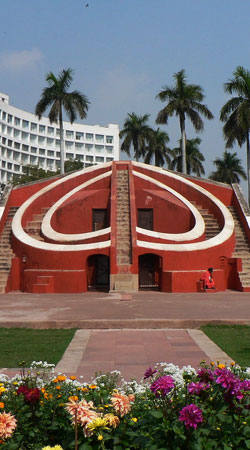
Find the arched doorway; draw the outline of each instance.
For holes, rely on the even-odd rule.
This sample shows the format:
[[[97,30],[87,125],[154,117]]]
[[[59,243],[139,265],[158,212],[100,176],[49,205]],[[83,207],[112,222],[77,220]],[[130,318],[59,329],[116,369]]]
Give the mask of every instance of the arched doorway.
[[[139,289],[160,289],[160,281],[161,263],[161,259],[158,255],[152,254],[144,254],[139,256]]]
[[[109,257],[105,255],[97,254],[99,255],[92,255],[88,258],[87,263],[87,278],[88,290],[109,290],[110,282],[110,268]]]

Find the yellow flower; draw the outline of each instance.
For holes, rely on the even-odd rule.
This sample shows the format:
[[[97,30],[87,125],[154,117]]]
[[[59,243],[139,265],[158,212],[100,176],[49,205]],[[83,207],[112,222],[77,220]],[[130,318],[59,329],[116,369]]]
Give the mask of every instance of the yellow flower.
[[[133,417],[131,420],[136,423],[138,420],[136,417]]]
[[[0,393],[6,392],[7,390],[5,387],[1,386],[0,387]]]
[[[234,365],[235,367],[235,362],[233,360],[230,365],[233,367]]]
[[[218,364],[218,368],[221,369],[225,368],[225,365],[223,364]]]
[[[99,441],[103,440],[103,435],[99,434],[98,435],[98,439]]]
[[[214,366],[215,364],[212,360],[210,363],[211,366]]]
[[[108,420],[106,418],[96,417],[92,422],[88,423],[87,428],[91,431],[93,432],[94,431],[101,428],[102,429],[108,429],[107,424],[108,426]]]
[[[217,427],[216,430],[220,431],[222,429],[219,427]]]

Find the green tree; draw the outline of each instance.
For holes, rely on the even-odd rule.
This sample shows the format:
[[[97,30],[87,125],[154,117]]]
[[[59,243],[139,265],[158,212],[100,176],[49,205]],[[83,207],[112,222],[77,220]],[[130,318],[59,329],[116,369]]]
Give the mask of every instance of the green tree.
[[[225,92],[231,95],[237,94],[225,103],[221,110],[220,118],[225,124],[223,128],[224,137],[226,141],[226,148],[232,148],[236,141],[240,147],[246,142],[247,154],[247,168],[248,190],[248,201],[250,205],[250,143],[249,139],[250,125],[250,72],[241,66],[238,66],[233,73],[233,78],[223,85]]]
[[[172,152],[166,145],[169,141],[169,137],[167,133],[157,128],[157,130],[152,130],[149,139],[149,143],[146,150],[144,162],[150,165],[153,158],[155,162],[155,166],[162,167],[166,163],[170,166]]]
[[[204,155],[200,152],[199,148],[201,141],[199,137],[193,139],[187,140],[186,145],[186,156],[187,170],[187,174],[193,174],[199,177],[205,174],[205,170],[203,164],[202,164],[205,160]],[[179,147],[172,149],[173,154],[173,158],[171,162],[170,168],[179,172],[181,172],[182,166],[182,153],[181,138],[179,141]]]
[[[152,130],[148,124],[149,114],[147,114],[140,116],[132,112],[133,113],[128,113],[124,123],[123,128],[120,132],[120,138],[124,139],[120,149],[127,153],[130,157],[130,149],[132,144],[134,151],[134,158],[138,161],[140,157],[144,157],[146,150],[146,146],[149,141],[151,132]]]
[[[80,160],[76,158],[77,159],[70,159],[66,161],[65,160],[64,168],[65,172],[71,172],[83,169],[84,165]]]
[[[68,68],[61,71],[57,77],[51,72],[47,74],[46,79],[49,86],[43,89],[40,101],[36,105],[35,113],[41,120],[42,115],[48,107],[51,107],[48,117],[51,123],[58,123],[59,119],[60,131],[60,154],[61,158],[60,165],[62,175],[64,172],[64,150],[63,127],[63,107],[71,123],[75,121],[78,113],[81,119],[85,118],[87,115],[89,101],[85,95],[80,92],[75,90],[71,92],[67,92],[72,80],[72,69]]]
[[[186,83],[186,75],[184,69],[174,74],[175,83],[173,87],[165,86],[161,90],[155,97],[163,102],[168,101],[167,105],[158,113],[156,120],[156,124],[167,124],[169,117],[178,116],[181,130],[182,154],[182,172],[187,173],[186,154],[186,132],[185,125],[186,117],[190,119],[197,133],[204,129],[204,125],[201,114],[208,119],[212,119],[213,115],[207,107],[207,106],[201,103],[204,98],[203,89],[198,85]]]
[[[232,153],[225,151],[222,158],[216,158],[212,163],[217,167],[216,171],[212,172],[209,178],[213,180],[230,184],[235,183],[240,183],[240,178],[247,179],[246,174],[239,158],[237,158],[237,153]]]
[[[21,175],[14,175],[12,182],[13,185],[15,186],[20,184],[24,184],[30,182],[41,180],[41,179],[46,178],[57,175],[58,172],[51,171],[47,171],[35,165],[25,165],[27,166],[23,166],[23,172],[25,172]]]

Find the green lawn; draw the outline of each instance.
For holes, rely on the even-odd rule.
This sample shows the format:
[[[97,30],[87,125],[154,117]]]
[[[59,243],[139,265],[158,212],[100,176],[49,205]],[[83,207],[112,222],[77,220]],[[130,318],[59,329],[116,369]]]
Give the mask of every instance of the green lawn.
[[[235,325],[231,326],[227,325],[221,325],[217,326],[211,325],[208,325],[201,327],[201,330],[213,341],[224,351],[231,357],[233,361],[237,362],[240,366],[250,366],[250,326],[240,325]]]
[[[13,328],[0,328],[0,368],[17,368],[20,362],[25,361],[25,367],[28,367],[32,361],[46,361],[49,363],[57,364],[61,358],[64,352],[75,334],[76,329],[35,329]]]

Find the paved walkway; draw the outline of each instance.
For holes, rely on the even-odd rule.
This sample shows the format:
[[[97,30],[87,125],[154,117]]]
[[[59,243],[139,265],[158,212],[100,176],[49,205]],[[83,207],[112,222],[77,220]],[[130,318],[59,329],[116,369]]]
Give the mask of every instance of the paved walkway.
[[[82,294],[30,294],[15,292],[0,295],[0,327],[65,328],[75,327],[80,328],[56,369],[67,374],[81,376],[87,381],[98,371],[120,370],[126,379],[134,378],[141,379],[146,368],[164,360],[181,366],[189,364],[197,368],[201,360],[230,362],[230,358],[219,350],[216,346],[197,329],[204,323],[233,323],[250,324],[250,293],[242,293],[231,291],[221,293],[170,294],[146,291],[135,294],[117,294],[90,292]]]

